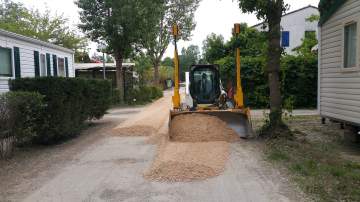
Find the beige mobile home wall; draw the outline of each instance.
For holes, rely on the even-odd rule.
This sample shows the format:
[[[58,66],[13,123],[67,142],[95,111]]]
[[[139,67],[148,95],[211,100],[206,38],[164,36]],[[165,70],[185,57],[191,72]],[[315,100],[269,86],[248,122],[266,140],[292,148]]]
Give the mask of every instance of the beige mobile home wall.
[[[320,30],[320,34],[319,65],[319,85],[319,108],[321,116],[358,124],[360,124],[360,43],[360,0],[349,0],[324,24],[323,24]],[[343,68],[343,32],[345,23],[348,23],[352,21],[357,21],[358,32],[357,43],[357,61],[358,59],[357,69],[352,69],[352,71],[348,71]]]

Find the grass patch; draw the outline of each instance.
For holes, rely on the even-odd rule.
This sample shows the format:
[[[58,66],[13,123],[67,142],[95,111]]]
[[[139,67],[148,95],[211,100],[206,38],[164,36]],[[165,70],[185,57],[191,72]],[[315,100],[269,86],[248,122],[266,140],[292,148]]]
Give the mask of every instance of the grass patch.
[[[280,138],[267,141],[266,157],[271,161],[286,167],[295,181],[299,183],[300,187],[307,193],[313,196],[316,201],[360,201],[360,164],[356,162],[352,162],[341,158],[337,153],[337,147],[329,143],[314,143],[303,140],[296,139],[292,140]]]

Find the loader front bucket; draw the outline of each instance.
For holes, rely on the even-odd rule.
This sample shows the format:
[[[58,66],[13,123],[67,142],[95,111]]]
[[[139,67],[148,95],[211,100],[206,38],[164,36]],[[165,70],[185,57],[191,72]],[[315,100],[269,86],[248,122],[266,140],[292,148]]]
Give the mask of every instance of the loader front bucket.
[[[250,118],[247,113],[246,113],[242,110],[204,110],[200,111],[180,111],[182,112],[171,111],[170,116],[170,123],[173,118],[178,115],[183,114],[191,114],[196,113],[205,114],[217,117],[218,118],[227,123],[228,126],[232,129],[242,138],[247,138],[253,135],[252,123],[251,122]]]

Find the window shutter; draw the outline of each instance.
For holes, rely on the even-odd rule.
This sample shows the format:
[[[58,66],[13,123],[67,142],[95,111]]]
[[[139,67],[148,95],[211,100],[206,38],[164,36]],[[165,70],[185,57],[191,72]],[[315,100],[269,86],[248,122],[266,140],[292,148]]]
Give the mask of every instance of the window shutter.
[[[14,47],[14,56],[15,72],[15,78],[20,78],[21,76],[21,72],[20,57],[20,52],[19,47]]]
[[[53,74],[56,78],[58,76],[57,65],[57,56],[55,55],[53,55]]]
[[[69,72],[68,59],[69,58],[65,57],[65,65],[66,77],[69,77]]]
[[[34,51],[34,61],[35,73],[35,77],[39,77],[40,75],[40,64],[39,57],[39,53],[38,51]]]
[[[51,65],[50,54],[48,53],[46,54],[46,58],[47,72],[47,76],[51,76]]]
[[[282,34],[281,39],[282,45],[281,43],[282,47],[289,47],[290,45],[290,32],[288,31],[283,31]]]

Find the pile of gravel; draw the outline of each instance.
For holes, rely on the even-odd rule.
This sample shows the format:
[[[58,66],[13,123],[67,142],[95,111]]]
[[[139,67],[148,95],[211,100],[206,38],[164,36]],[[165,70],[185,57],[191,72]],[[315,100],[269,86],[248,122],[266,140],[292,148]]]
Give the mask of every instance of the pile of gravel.
[[[144,177],[149,180],[171,182],[180,182],[198,180],[202,180],[220,175],[224,171],[226,162],[229,157],[229,143],[240,139],[232,129],[228,127],[226,123],[214,116],[199,114],[188,114],[186,115],[180,115],[174,118],[170,127],[170,138],[164,139],[159,146],[157,155],[151,167],[144,173]]]
[[[229,155],[229,147],[227,142],[215,142],[181,143],[170,142],[160,147],[156,159],[150,169],[144,173],[145,178],[156,181],[176,182],[180,182],[198,180],[202,180],[219,175],[224,171],[225,165]]]
[[[237,141],[240,139],[236,132],[231,129],[227,124],[227,123],[218,118],[214,116],[194,113],[194,114],[179,115],[174,118],[171,124],[170,129],[170,140],[177,142],[198,142],[221,141],[232,142]]]

